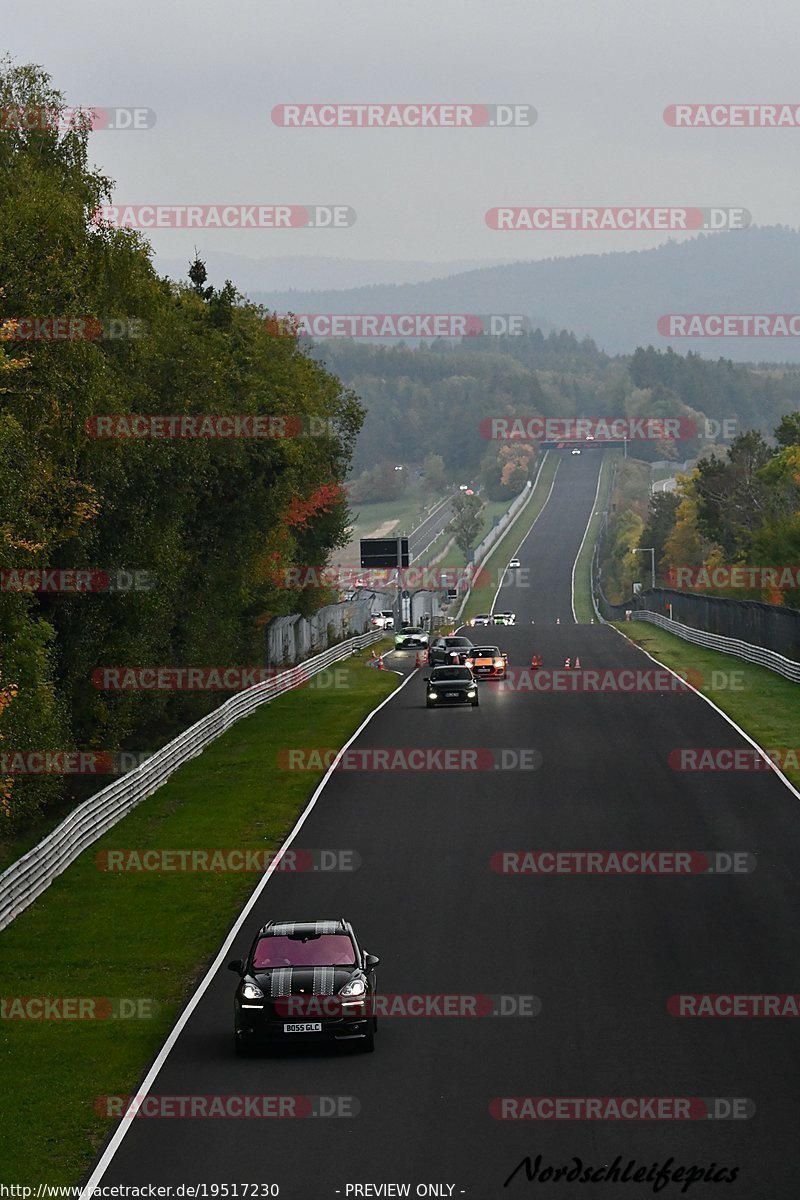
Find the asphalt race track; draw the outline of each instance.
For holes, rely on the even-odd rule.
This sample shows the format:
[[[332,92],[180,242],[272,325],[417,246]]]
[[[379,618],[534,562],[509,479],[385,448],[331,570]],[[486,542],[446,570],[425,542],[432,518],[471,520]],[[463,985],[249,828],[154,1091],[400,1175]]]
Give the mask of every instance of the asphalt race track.
[[[429,515],[409,536],[409,551],[412,559],[424,551],[426,547],[440,535],[452,518],[454,496],[450,496]]]
[[[517,627],[473,632],[507,649],[514,678],[509,685],[483,681],[480,708],[427,711],[421,670],[369,722],[353,748],[453,748],[499,764],[484,770],[347,770],[334,773],[295,841],[295,847],[354,848],[363,864],[355,873],[274,875],[225,958],[245,955],[256,928],[267,919],[350,918],[365,948],[381,957],[379,981],[382,993],[535,996],[542,1002],[538,1016],[397,1017],[380,1020],[375,1054],[303,1049],[237,1060],[232,1053],[232,998],[236,979],[222,966],[192,1014],[152,1086],[155,1096],[263,1095],[355,1097],[358,1116],[281,1119],[138,1118],[132,1121],[102,1179],[102,1184],[278,1183],[281,1198],[401,1194],[351,1190],[357,1184],[439,1185],[430,1195],[588,1197],[638,1200],[654,1194],[653,1183],[526,1182],[523,1170],[503,1186],[525,1155],[542,1155],[542,1164],[601,1167],[620,1155],[623,1164],[740,1168],[733,1184],[672,1183],[656,1194],[760,1200],[798,1200],[800,1153],[795,1114],[800,1103],[799,1022],[788,1019],[679,1019],[666,1006],[673,993],[789,993],[800,989],[800,942],[797,925],[800,801],[772,772],[677,772],[667,759],[679,747],[747,747],[747,743],[714,709],[688,690],[576,693],[535,686],[527,669],[534,649],[549,672],[578,655],[583,670],[627,670],[645,688],[658,668],[610,627],[574,625],[570,600],[571,569],[594,501],[601,454],[563,455],[549,503],[519,552],[529,582],[508,581],[495,607],[517,611]],[[755,872],[729,875],[502,874],[489,864],[497,852],[526,850],[743,852],[755,857]],[[718,1109],[752,1113],[747,1119],[710,1119],[696,1103],[689,1111],[699,1119],[587,1120],[498,1120],[489,1110],[493,1098],[524,1097],[704,1097],[753,1102]],[[536,751],[534,770],[514,767],[522,751]],[[392,656],[394,663],[413,670],[413,657]]]

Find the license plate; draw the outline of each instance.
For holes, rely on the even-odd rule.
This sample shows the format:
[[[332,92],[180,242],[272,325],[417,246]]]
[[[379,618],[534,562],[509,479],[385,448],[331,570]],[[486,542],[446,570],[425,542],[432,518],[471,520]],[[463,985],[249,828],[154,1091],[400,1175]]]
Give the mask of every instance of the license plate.
[[[290,1033],[322,1032],[322,1024],[318,1022],[308,1022],[306,1023],[298,1023],[284,1024],[284,1033]]]
[[[445,693],[446,698],[456,698],[458,697],[459,693],[455,692],[451,692],[453,693]]]

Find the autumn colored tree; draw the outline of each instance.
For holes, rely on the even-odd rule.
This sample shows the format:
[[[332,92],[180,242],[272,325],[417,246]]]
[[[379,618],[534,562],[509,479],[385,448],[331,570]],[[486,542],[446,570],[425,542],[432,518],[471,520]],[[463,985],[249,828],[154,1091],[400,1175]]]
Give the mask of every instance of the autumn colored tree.
[[[157,277],[149,246],[139,234],[96,221],[96,210],[111,197],[111,181],[90,167],[87,130],[79,123],[63,129],[55,119],[47,128],[4,131],[0,145],[0,570],[83,568],[149,571],[150,590],[78,595],[0,591],[0,673],[19,688],[4,714],[4,748],[23,751],[156,746],[226,697],[207,694],[104,692],[91,684],[97,666],[258,664],[264,661],[263,625],[274,612],[297,611],[298,597],[282,587],[265,565],[323,564],[345,538],[349,517],[343,488],[364,411],[355,395],[307,352],[290,323],[276,331],[268,313],[239,295],[231,283],[211,289],[199,251],[183,285]],[[286,418],[284,437],[101,439],[92,435],[91,418],[114,414],[269,416]],[[41,68],[0,63],[0,108],[37,108],[60,114],[65,102]],[[58,777],[15,777],[5,822],[9,830],[22,827],[64,790]],[[82,319],[92,336],[29,338],[31,320],[46,317]],[[301,598],[308,612],[323,601],[318,592]]]

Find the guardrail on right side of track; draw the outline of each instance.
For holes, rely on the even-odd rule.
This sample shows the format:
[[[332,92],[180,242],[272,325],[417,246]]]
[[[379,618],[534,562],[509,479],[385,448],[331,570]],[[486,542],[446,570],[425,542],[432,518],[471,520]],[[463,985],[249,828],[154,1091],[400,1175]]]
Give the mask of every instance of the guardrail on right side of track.
[[[645,610],[631,611],[631,620],[651,623],[683,639],[706,648],[733,655],[753,664],[765,667],[794,682],[800,682],[800,664],[774,651],[745,642],[700,630],[684,625],[660,614]]]
[[[194,757],[235,723],[265,703],[305,682],[312,676],[383,637],[383,630],[374,630],[338,644],[298,665],[235,695],[185,730],[135,769],[79,805],[47,836],[0,875],[0,930],[6,927],[46,889],[84,851],[142,801],[150,796],[184,763]]]

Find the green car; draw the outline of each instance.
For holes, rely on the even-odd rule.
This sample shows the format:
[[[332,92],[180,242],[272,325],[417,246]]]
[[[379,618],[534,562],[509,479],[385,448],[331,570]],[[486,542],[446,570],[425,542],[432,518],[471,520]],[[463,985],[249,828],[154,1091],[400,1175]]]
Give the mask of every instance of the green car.
[[[515,624],[515,614],[512,612],[497,612],[493,614],[494,624],[508,626]]]
[[[395,634],[395,650],[414,650],[427,649],[429,642],[429,635],[421,627],[407,626],[399,632]]]

